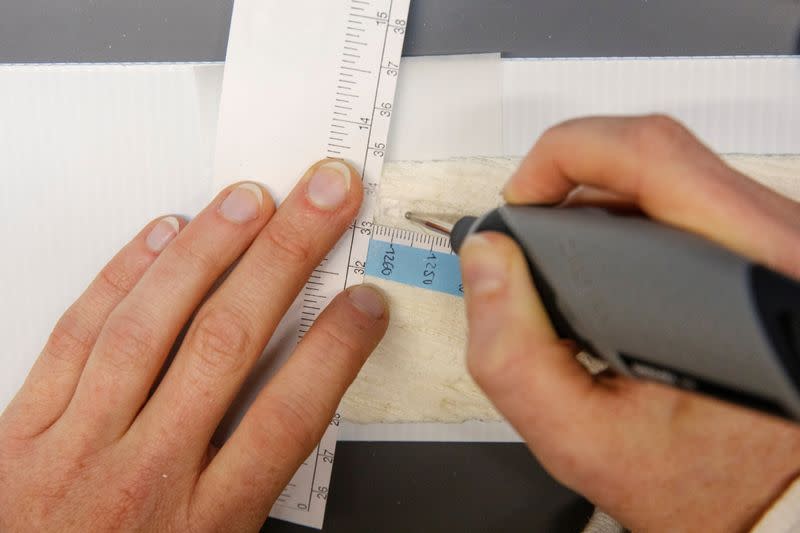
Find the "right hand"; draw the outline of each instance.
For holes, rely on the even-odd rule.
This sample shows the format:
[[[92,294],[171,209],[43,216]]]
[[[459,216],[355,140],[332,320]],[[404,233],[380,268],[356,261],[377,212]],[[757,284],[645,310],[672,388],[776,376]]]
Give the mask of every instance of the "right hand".
[[[636,531],[730,531],[750,528],[800,472],[800,426],[705,397],[657,384],[617,375],[590,376],[576,360],[574,344],[558,338],[531,283],[525,258],[510,238],[493,232],[469,237],[461,251],[470,334],[468,362],[471,373],[499,409],[523,436],[536,456],[553,475]],[[552,128],[537,143],[505,188],[505,200],[512,204],[553,204],[565,201],[633,204],[658,221],[695,233],[787,275],[800,279],[800,205],[754,182],[725,164],[681,125],[663,116],[632,118],[594,118],[574,120]]]

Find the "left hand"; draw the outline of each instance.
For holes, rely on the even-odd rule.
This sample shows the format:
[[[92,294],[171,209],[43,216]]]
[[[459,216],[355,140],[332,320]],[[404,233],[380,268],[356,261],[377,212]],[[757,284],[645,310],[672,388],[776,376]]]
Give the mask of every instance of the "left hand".
[[[386,330],[388,318],[383,297],[370,287],[355,287],[333,300],[299,344],[293,356],[261,392],[227,443],[218,450],[209,444],[214,432],[283,316],[310,275],[356,216],[362,199],[361,181],[354,170],[341,162],[325,161],[315,164],[277,211],[263,187],[250,182],[226,189],[188,225],[171,216],[151,223],[109,263],[58,323],[21,390],[0,418],[0,531],[257,530],[292,475],[320,439],[345,391]],[[163,379],[157,379],[172,348],[187,323],[189,327]],[[218,278],[241,257],[229,277],[205,300]]]

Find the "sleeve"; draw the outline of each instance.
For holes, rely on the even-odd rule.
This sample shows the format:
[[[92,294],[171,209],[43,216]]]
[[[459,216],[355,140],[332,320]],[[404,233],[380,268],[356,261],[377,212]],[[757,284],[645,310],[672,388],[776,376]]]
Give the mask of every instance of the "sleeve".
[[[790,533],[800,531],[800,477],[791,484],[771,506],[752,529],[750,533]]]

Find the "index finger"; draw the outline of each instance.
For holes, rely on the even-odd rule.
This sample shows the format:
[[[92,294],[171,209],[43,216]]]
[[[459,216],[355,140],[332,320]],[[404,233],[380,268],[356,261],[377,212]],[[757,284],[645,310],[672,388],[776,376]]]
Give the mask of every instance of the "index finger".
[[[231,530],[245,530],[263,522],[272,504],[278,497],[302,462],[307,459],[329,425],[344,394],[373,350],[381,339],[388,325],[388,313],[384,297],[372,287],[356,286],[334,299],[303,338],[289,360],[260,392],[235,431],[198,478],[193,499],[197,510],[214,508],[223,516],[234,517],[225,526]],[[333,451],[321,448],[311,461],[333,462]]]
[[[790,275],[800,277],[800,205],[777,194],[729,167],[682,125],[666,116],[641,117],[595,117],[569,121],[548,130],[531,150],[505,189],[505,200],[512,204],[559,203],[578,185],[591,185],[632,200],[648,215],[663,222],[701,235],[739,253]]]
[[[312,166],[261,231],[236,266],[218,288],[197,311],[176,355],[160,384],[131,427],[135,440],[154,434],[168,434],[173,436],[172,446],[182,446],[182,457],[198,465],[204,458],[209,441],[284,315],[317,266],[336,243],[357,214],[363,195],[360,178],[354,170],[340,161],[324,160]]]

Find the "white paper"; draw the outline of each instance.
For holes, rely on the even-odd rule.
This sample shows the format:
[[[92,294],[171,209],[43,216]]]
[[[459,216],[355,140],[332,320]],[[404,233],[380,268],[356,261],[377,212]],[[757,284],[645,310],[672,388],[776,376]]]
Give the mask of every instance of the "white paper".
[[[0,241],[4,260],[0,266],[0,330],[5,342],[0,357],[0,410],[6,405],[21,384],[57,318],[82,291],[107,260],[150,219],[169,213],[193,215],[214,195],[211,168],[222,65],[94,65],[0,66]],[[661,111],[675,113],[720,151],[751,153],[800,153],[797,95],[800,91],[800,58],[693,58],[638,60],[502,60],[504,151],[493,155],[522,155],[544,129],[562,119],[587,114]],[[485,426],[472,432],[463,427],[426,425],[404,428],[376,425],[342,429],[342,439],[395,440],[507,439],[509,428],[497,428],[497,437],[487,437]],[[402,82],[411,86],[423,83],[412,68],[404,70]],[[660,89],[665,80],[682,81],[672,92]],[[453,130],[442,132],[442,137],[458,139],[461,132]],[[400,120],[423,123],[426,119],[405,116]],[[486,72],[485,65],[476,67],[475,76]]]
[[[210,103],[198,100],[197,76],[203,77],[209,66],[142,65],[62,66],[0,66],[0,241],[3,259],[0,263],[0,328],[3,340],[0,379],[0,410],[8,403],[23,381],[59,316],[82,292],[105,263],[151,219],[171,213],[193,215],[208,201],[211,189],[210,174],[213,134],[205,118],[214,115],[200,110]]]
[[[771,154],[800,153],[800,102],[800,57],[781,57],[647,58],[511,60],[503,61],[504,155],[524,155],[545,129],[564,120],[586,115],[602,115],[667,113],[683,121],[718,153],[748,153]]]
[[[237,0],[234,5],[220,104],[213,178],[215,190],[236,181],[251,180],[264,184],[277,204],[284,200],[311,163],[324,157],[328,143],[330,116],[336,92],[337,69],[342,37],[337,28],[345,28],[346,8],[343,2]],[[300,301],[295,301],[275,331],[264,354],[255,366],[218,430],[220,437],[225,438],[232,433],[264,385],[291,354],[296,344],[300,321]],[[317,448],[298,471],[270,512],[270,516],[319,529],[324,522],[325,500],[314,498],[312,491],[317,483],[328,487],[331,472],[328,464],[321,481],[315,481],[320,460]],[[337,428],[329,426],[325,437],[335,445]]]
[[[312,2],[308,0],[285,2],[263,2],[256,0],[238,0],[235,5],[225,71],[216,149],[214,184],[217,189],[239,180],[252,179],[266,184],[277,203],[283,200],[311,163],[325,157],[331,110],[334,98],[341,34],[328,29],[346,16],[340,1]],[[314,10],[313,16],[305,16]]]
[[[500,54],[467,55],[407,58],[403,60],[397,94],[387,157],[392,160],[432,160],[481,155],[498,155],[502,153],[502,76]]]
[[[356,424],[344,421],[341,426],[339,440],[344,441],[369,441],[418,442],[422,441],[433,442],[519,442],[523,441],[517,432],[506,422],[490,422],[472,421],[456,424],[428,423],[368,424]]]

